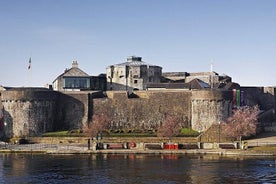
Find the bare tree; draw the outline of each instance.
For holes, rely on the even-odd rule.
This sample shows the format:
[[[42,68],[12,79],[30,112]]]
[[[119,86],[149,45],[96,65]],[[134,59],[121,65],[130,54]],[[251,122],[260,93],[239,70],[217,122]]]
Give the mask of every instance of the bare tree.
[[[107,115],[103,114],[96,114],[94,115],[93,116],[92,121],[86,126],[83,127],[83,132],[88,136],[96,137],[100,132],[106,129],[108,129],[110,123],[110,119]]]
[[[157,136],[160,137],[168,137],[170,138],[179,134],[180,132],[181,127],[179,121],[179,119],[174,116],[168,115],[167,115],[162,123],[162,125],[158,128],[157,132]]]
[[[252,107],[246,106],[238,109],[234,110],[233,115],[228,118],[225,123],[222,124],[222,134],[223,134],[227,137],[231,138],[233,140],[237,140],[241,141],[242,137],[250,136],[251,135],[255,135],[257,130],[258,117],[259,111],[259,107],[257,106]]]

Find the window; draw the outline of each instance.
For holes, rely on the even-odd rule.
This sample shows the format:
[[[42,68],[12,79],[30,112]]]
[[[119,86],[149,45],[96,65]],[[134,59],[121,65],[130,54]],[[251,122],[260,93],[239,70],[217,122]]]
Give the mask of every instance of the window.
[[[138,82],[138,80],[134,80],[134,84],[137,84]]]
[[[63,78],[63,88],[68,89],[68,88],[71,89],[75,88],[80,89],[86,89],[90,88],[90,78],[86,77],[67,77]]]

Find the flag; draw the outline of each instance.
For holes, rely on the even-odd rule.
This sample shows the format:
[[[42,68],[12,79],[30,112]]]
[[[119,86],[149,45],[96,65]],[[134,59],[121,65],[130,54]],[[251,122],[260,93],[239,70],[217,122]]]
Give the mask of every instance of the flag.
[[[29,59],[28,70],[32,69],[31,68],[31,56]]]

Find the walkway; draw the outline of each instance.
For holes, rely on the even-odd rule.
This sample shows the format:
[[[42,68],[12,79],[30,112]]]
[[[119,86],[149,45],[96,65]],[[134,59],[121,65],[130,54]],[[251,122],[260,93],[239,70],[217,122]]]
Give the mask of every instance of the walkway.
[[[248,140],[247,141],[249,146],[261,146],[272,145],[276,145],[276,132],[265,132],[265,133],[258,135],[257,138],[252,139]]]
[[[64,144],[20,144],[22,145],[15,144],[11,144],[7,145],[1,144],[0,153],[33,153],[56,154],[212,154],[221,155],[244,156],[276,156],[276,152],[274,151],[266,152],[262,152],[249,150],[227,149],[189,149],[169,150],[159,149],[161,150],[139,149],[136,148],[132,149],[109,149],[97,150],[93,151],[88,149],[87,145],[79,144],[72,144],[68,145]]]

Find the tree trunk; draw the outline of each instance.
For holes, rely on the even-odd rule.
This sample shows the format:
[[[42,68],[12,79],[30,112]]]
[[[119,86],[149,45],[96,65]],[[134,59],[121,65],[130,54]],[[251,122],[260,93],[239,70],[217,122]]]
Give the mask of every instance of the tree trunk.
[[[239,137],[239,143],[241,149],[242,146],[242,136]]]

